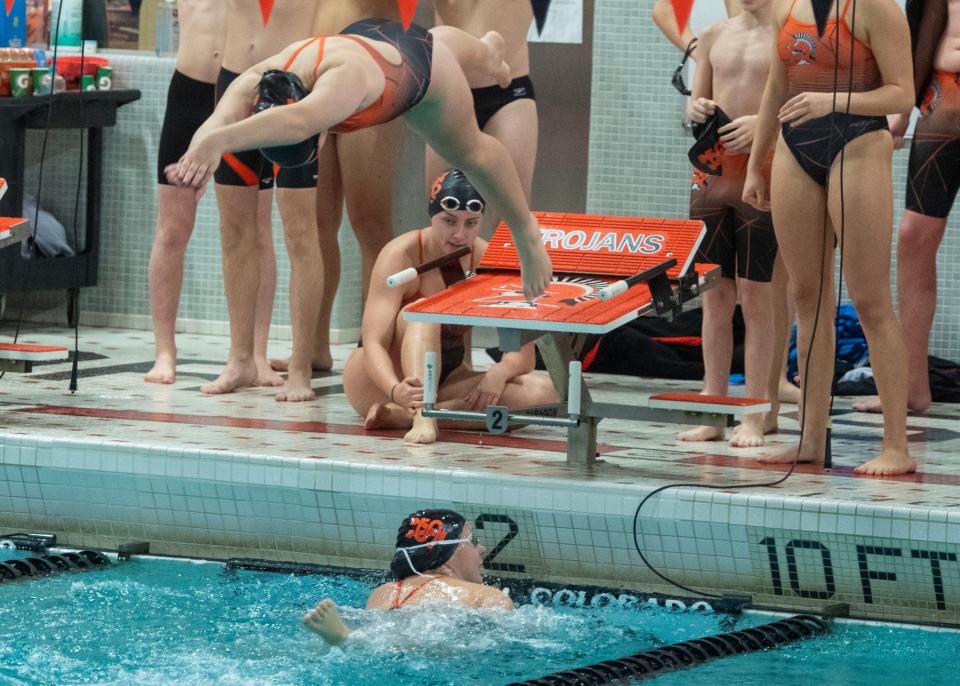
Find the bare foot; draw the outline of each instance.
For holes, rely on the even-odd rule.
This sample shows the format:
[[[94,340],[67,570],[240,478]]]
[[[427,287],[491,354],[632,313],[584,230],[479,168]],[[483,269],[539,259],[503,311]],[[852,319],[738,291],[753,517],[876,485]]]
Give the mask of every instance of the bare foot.
[[[905,474],[916,472],[917,467],[916,463],[907,452],[890,449],[884,449],[877,457],[856,468],[853,473],[864,476],[881,476]]]
[[[398,405],[375,403],[369,410],[364,421],[364,430],[390,429],[410,429],[412,425],[412,415],[406,410]]]
[[[405,434],[404,439],[407,443],[424,444],[430,444],[436,441],[438,433],[438,428],[436,420],[418,414],[414,416],[412,428]]]
[[[270,363],[264,358],[257,357],[255,361],[257,372],[256,386],[272,387],[284,385],[284,379],[272,369]]]
[[[303,624],[310,630],[322,637],[328,644],[337,646],[343,644],[352,632],[343,622],[340,616],[335,603],[329,598],[323,600],[305,614],[303,618]]]
[[[775,434],[779,432],[778,419],[778,415],[772,412],[764,413],[763,428],[763,434],[766,435]],[[742,424],[738,424],[733,428],[734,434],[738,433],[741,429]]]
[[[883,411],[881,402],[879,396],[870,396],[854,402],[852,406],[855,411],[871,413],[882,413]],[[916,401],[912,399],[908,398],[908,410],[912,413],[923,414],[928,410],[931,403],[929,396]]]
[[[725,436],[725,429],[719,427],[709,426],[699,426],[695,428],[680,432],[676,436],[677,439],[684,442],[692,442],[715,441],[723,440]]]
[[[797,455],[799,444],[792,444],[788,446],[782,446],[778,449],[772,452],[757,458],[759,462],[776,464],[779,463],[792,463],[796,460],[799,463],[817,463],[822,464],[824,451],[822,446],[811,446],[805,439],[799,459]]]
[[[201,386],[201,393],[212,395],[230,393],[237,389],[256,385],[257,379],[257,368],[251,358],[245,362],[235,362],[229,361],[221,374],[215,381]]]
[[[313,371],[322,372],[331,371],[333,364],[331,355],[327,352],[325,356],[315,356],[311,358],[311,367]],[[277,372],[284,372],[288,371],[290,362],[289,358],[281,359],[270,359],[269,364],[272,369]]]
[[[158,353],[153,368],[145,374],[144,378],[145,382],[149,383],[170,384],[174,383],[176,376],[176,354]]]
[[[870,396],[857,401],[852,404],[853,409],[859,412],[882,413],[882,407],[879,396]]]
[[[293,373],[289,374],[286,382],[275,396],[276,401],[281,402],[301,402],[314,400],[317,396],[311,387],[309,378],[304,379],[299,375]]]
[[[511,70],[509,65],[502,59],[505,52],[505,41],[501,34],[495,31],[488,31],[480,40],[485,43],[490,47],[490,58],[487,66],[491,75],[497,80],[498,84],[501,88],[507,88],[511,82]]]
[[[782,378],[780,381],[778,394],[780,403],[795,404],[800,404],[802,397],[802,392],[799,387],[789,382],[786,378]]]
[[[736,448],[745,448],[760,447],[765,444],[763,422],[761,417],[757,415],[751,415],[744,418],[734,431],[733,436],[729,442],[730,446]]]

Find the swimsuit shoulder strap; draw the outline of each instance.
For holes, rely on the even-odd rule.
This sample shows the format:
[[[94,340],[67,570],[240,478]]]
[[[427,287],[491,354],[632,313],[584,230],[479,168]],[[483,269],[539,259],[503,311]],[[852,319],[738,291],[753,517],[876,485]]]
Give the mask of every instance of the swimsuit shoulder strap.
[[[392,607],[394,609],[398,609],[407,603],[411,597],[427,585],[434,581],[436,577],[428,577],[427,579],[416,586],[412,589],[401,599],[400,596],[403,581],[397,581],[396,593]]]
[[[792,17],[792,12],[794,7],[796,3],[796,0],[792,0],[790,7],[788,11],[787,20],[789,21]]]
[[[376,49],[366,40],[362,37],[350,34],[338,34],[338,37],[344,38],[352,40],[366,49],[371,56],[379,63],[385,62],[389,64],[389,61]]]
[[[391,603],[391,609],[397,609],[401,606],[400,601],[400,596],[402,588],[402,580],[398,580],[395,584],[395,588],[394,597]]]
[[[321,43],[317,61],[317,67],[322,59],[323,51],[323,42],[326,36],[315,36],[303,42],[294,52],[283,66],[283,70],[287,71],[292,64],[302,51],[314,43],[319,41]]]

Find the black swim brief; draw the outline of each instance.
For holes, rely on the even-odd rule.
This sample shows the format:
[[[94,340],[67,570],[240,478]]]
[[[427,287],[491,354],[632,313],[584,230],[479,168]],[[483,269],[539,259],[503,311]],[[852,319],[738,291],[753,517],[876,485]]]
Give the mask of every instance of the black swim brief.
[[[501,109],[512,102],[523,99],[536,100],[533,84],[529,76],[525,75],[513,79],[507,88],[502,88],[497,85],[487,87],[472,89],[475,111],[479,128],[483,130],[491,118]]]
[[[174,71],[168,90],[164,119],[160,136],[157,169],[158,184],[169,185],[164,172],[166,166],[176,163],[186,151],[196,130],[213,112],[215,101],[215,85],[190,78],[178,71]]]

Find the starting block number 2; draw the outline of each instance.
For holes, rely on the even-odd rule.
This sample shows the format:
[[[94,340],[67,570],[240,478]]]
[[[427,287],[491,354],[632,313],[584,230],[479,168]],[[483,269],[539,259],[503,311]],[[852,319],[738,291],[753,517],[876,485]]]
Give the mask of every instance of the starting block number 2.
[[[508,408],[504,406],[489,405],[486,410],[486,429],[491,434],[502,434],[506,432],[508,427]]]

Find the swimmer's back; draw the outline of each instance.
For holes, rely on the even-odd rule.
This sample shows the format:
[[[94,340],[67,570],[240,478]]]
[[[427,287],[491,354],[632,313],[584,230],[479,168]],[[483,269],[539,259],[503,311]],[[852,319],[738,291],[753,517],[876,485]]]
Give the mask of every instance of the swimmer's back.
[[[366,605],[366,609],[396,609],[396,601],[399,589],[402,606],[418,605],[427,601],[457,603],[470,608],[496,608],[512,610],[514,605],[511,599],[502,591],[493,587],[468,581],[439,576],[431,577],[428,584],[423,576],[412,576],[400,582],[391,581],[378,587],[370,594]]]

